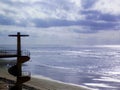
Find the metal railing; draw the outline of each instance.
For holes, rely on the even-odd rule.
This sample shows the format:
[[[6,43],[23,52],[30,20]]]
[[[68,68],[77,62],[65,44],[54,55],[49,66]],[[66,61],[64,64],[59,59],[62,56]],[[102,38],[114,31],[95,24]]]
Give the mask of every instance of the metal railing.
[[[17,50],[7,50],[3,49],[1,50],[0,51],[0,56],[7,56],[10,55],[8,56],[12,55],[10,56],[15,55],[17,56]],[[22,50],[21,52],[21,56],[30,56],[30,52],[27,50]]]
[[[28,71],[22,71],[22,76],[31,76],[31,73]]]
[[[27,50],[22,50],[21,52],[21,56],[29,56],[30,58],[30,52]]]

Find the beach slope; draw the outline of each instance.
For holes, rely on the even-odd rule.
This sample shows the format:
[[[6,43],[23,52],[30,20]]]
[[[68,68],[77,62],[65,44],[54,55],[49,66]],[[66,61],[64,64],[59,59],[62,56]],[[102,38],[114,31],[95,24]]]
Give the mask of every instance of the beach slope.
[[[91,90],[89,88],[82,86],[76,85],[65,83],[59,81],[53,80],[52,79],[41,76],[37,77],[39,76],[33,76],[29,82],[25,83],[26,86],[35,88],[35,90]],[[11,76],[7,71],[7,69],[0,69],[0,77],[5,78],[9,80],[11,80],[15,81],[15,77]]]

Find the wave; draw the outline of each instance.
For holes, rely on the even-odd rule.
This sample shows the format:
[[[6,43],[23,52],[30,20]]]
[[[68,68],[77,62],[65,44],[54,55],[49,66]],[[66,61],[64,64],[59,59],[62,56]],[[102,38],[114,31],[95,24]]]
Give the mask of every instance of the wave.
[[[45,67],[57,70],[59,69],[60,70],[67,70],[74,71],[81,72],[80,68],[76,68],[72,67],[74,68],[70,67],[64,67],[58,66],[54,66],[43,64],[39,64],[38,67]]]
[[[85,85],[90,86],[94,88],[98,87],[101,88],[109,88],[111,90],[111,89],[114,90],[112,89],[117,90],[118,88],[119,87],[110,86],[106,84],[100,83],[85,83]]]
[[[85,50],[49,50],[51,51],[47,50],[32,50],[31,53],[32,57],[37,57],[50,55],[48,56],[56,56],[54,55],[59,56],[67,56],[72,57],[70,56],[74,57],[72,56],[79,57],[90,57],[99,58],[114,57],[120,57],[120,52],[115,50],[108,50],[110,51],[106,50],[107,51],[103,50],[104,51],[100,50],[96,50],[98,51],[92,50],[87,49]]]

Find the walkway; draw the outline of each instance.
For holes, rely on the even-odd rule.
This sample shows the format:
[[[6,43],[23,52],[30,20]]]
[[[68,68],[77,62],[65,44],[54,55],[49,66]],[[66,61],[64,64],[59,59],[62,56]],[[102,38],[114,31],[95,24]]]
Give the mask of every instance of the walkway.
[[[5,50],[0,50],[0,58],[4,58],[17,57],[17,50],[7,50],[3,49]],[[27,51],[21,51],[22,56],[30,56],[30,52],[26,50]]]

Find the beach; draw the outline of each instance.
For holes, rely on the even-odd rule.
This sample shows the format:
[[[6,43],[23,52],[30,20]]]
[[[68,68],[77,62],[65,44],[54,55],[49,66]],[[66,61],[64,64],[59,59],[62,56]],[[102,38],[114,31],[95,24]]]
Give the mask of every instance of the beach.
[[[53,80],[52,79],[41,76],[37,77],[39,76],[32,76],[31,80],[24,84],[23,87],[27,87],[32,89],[30,90],[91,90],[89,88],[82,86],[76,85],[65,83],[59,81]],[[7,69],[3,68],[5,69],[0,68],[0,77],[1,79],[2,78],[1,80],[0,78],[0,80],[2,83],[2,81],[4,77],[4,82],[6,78],[7,83],[8,81],[8,80],[13,81],[15,81],[15,77],[11,76],[7,71]],[[8,83],[4,84],[2,84],[7,86],[5,87],[8,88],[7,85],[10,85]],[[26,89],[29,90],[31,89]],[[4,88],[3,90],[5,90]]]

